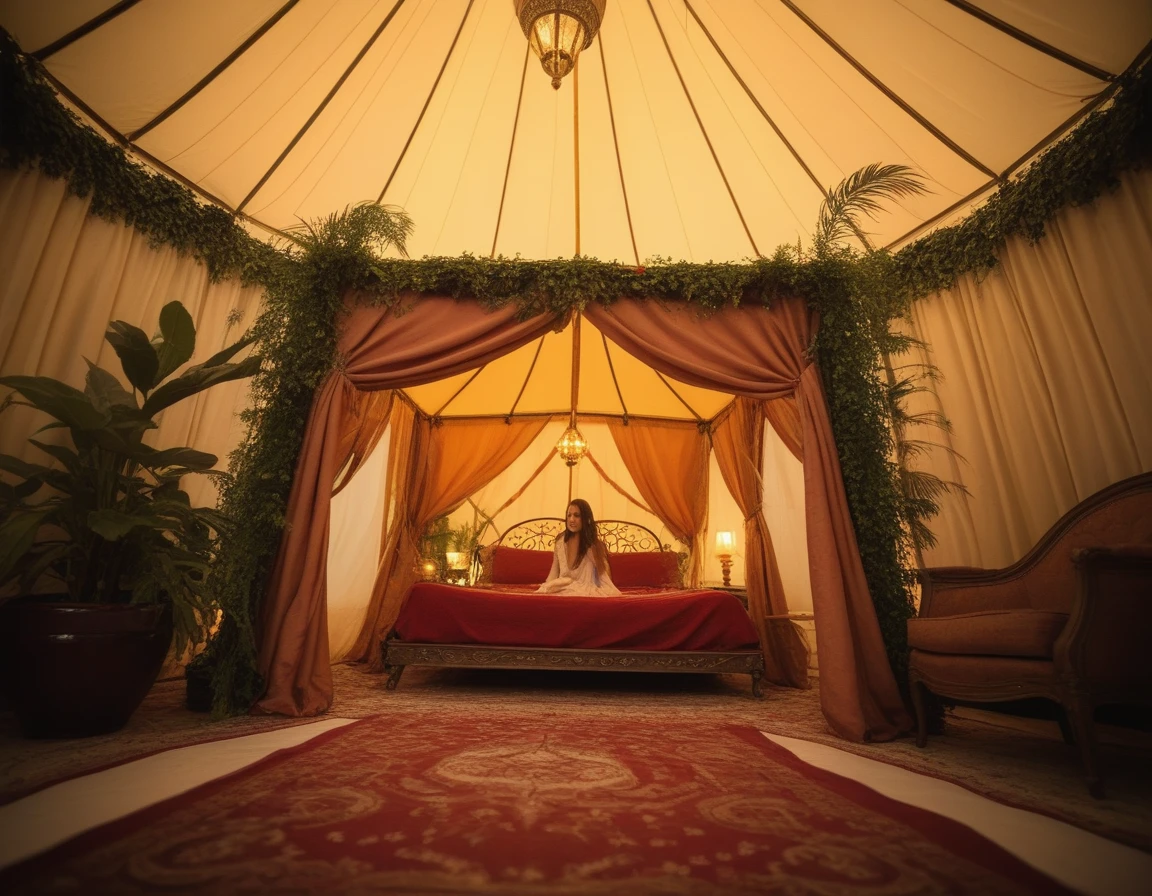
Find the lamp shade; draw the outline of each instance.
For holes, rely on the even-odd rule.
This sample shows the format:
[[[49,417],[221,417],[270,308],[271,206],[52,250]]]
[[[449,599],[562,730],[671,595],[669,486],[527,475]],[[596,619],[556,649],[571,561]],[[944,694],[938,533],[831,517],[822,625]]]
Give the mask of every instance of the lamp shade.
[[[597,33],[603,16],[606,0],[513,0],[517,17],[532,49],[540,59],[543,70],[552,77],[552,86],[558,90],[562,80],[573,68],[580,51],[588,47]]]
[[[730,555],[734,552],[735,546],[735,534],[730,531],[720,531],[716,533],[715,553],[719,556]]]

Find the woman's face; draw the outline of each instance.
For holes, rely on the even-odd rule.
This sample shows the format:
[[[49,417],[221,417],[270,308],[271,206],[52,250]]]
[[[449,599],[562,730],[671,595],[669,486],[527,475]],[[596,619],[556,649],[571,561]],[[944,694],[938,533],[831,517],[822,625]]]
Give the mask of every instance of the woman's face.
[[[580,508],[577,505],[573,504],[567,508],[566,524],[569,531],[576,533],[581,531],[583,524]]]

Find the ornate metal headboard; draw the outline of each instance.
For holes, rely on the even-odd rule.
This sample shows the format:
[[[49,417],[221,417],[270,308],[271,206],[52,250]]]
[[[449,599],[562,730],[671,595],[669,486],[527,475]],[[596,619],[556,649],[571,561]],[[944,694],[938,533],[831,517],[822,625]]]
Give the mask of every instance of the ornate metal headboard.
[[[602,520],[597,522],[597,530],[608,551],[612,553],[631,553],[669,550],[668,546],[661,544],[658,536],[648,528],[632,522],[617,520]],[[564,530],[565,520],[558,518],[537,518],[521,522],[505,530],[494,544],[523,549],[552,551],[556,537]]]

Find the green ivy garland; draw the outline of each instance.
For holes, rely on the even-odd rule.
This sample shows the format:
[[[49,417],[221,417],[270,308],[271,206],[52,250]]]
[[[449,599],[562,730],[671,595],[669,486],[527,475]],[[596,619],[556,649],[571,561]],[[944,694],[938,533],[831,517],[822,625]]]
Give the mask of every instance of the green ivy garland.
[[[290,486],[314,389],[335,366],[337,322],[343,294],[349,288],[364,289],[374,302],[393,302],[406,293],[432,293],[474,299],[491,308],[515,303],[524,316],[612,302],[621,297],[684,299],[707,310],[785,295],[801,296],[822,313],[822,325],[813,349],[820,366],[859,547],[890,659],[899,675],[905,663],[905,621],[912,614],[902,521],[906,517],[891,457],[892,438],[880,375],[883,353],[893,347],[886,325],[919,297],[951,286],[963,273],[991,269],[1005,240],[1019,234],[1039,240],[1045,225],[1064,205],[1088,203],[1115,185],[1121,172],[1147,165],[1152,157],[1152,74],[1147,67],[1125,76],[1112,106],[1098,111],[961,224],[938,231],[895,254],[836,252],[812,259],[793,247],[781,247],[773,257],[740,264],[691,264],[660,259],[639,268],[582,258],[542,262],[477,257],[379,260],[366,245],[321,241],[294,256],[254,240],[223,210],[201,203],[191,191],[162,175],[152,174],[82,123],[58,102],[41,69],[0,28],[0,103],[5,121],[0,133],[0,166],[17,169],[34,164],[51,176],[64,178],[75,196],[92,195],[92,213],[136,227],[156,244],[169,245],[204,262],[214,280],[235,276],[266,288],[267,308],[255,327],[267,365],[253,381],[247,440],[232,458],[233,479],[224,487],[222,509],[245,522],[222,552],[215,571],[225,596],[226,620],[213,648],[218,711],[244,712],[259,693],[254,621],[279,542]]]
[[[284,262],[283,254],[250,236],[224,209],[201,202],[192,191],[165,175],[153,173],[132,161],[121,147],[103,138],[59,102],[38,61],[23,54],[8,32],[0,28],[0,108],[3,112],[3,125],[0,129],[0,166],[16,170],[34,165],[47,175],[65,180],[72,195],[91,198],[91,213],[109,221],[122,222],[148,236],[154,246],[169,246],[204,263],[214,283],[235,276],[248,283],[266,284]]]

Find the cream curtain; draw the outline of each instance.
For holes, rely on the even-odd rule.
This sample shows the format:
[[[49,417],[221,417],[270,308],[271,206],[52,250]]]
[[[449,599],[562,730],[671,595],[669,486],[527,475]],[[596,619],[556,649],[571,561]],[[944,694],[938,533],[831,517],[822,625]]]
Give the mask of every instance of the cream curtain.
[[[89,201],[68,195],[65,183],[33,171],[0,171],[0,374],[29,374],[51,376],[81,388],[88,358],[123,378],[117,356],[102,338],[110,319],[124,319],[152,333],[163,305],[177,298],[185,304],[197,326],[197,351],[191,363],[202,361],[239,337],[258,315],[263,293],[258,287],[242,288],[237,280],[212,285],[204,265],[167,247],[155,247],[138,231],[88,215]],[[247,401],[247,382],[225,383],[164,411],[149,441],[158,447],[188,445],[219,455],[221,468],[244,433],[237,415]],[[26,439],[45,422],[42,414],[20,407],[8,410],[0,423],[0,451],[30,458],[38,454]],[[194,503],[215,504],[215,485],[209,477],[189,477],[184,483]],[[67,439],[58,429],[41,434],[42,440]]]
[[[948,443],[963,459],[937,450],[919,466],[966,486],[971,494],[948,496],[932,526],[940,545],[924,554],[927,566],[965,565],[998,568],[1020,558],[1064,512],[1102,487],[1152,467],[1152,353],[1146,344],[1152,329],[1152,170],[1124,175],[1120,189],[1089,206],[1067,209],[1048,225],[1046,235],[1036,246],[1015,238],[1003,249],[1001,266],[986,277],[965,276],[951,291],[926,298],[913,308],[912,332],[931,347],[928,356],[944,374],[933,395],[922,395],[914,409],[938,408],[953,422],[954,436],[926,429],[913,436]]]

